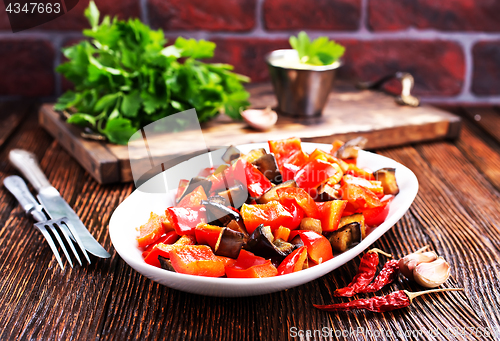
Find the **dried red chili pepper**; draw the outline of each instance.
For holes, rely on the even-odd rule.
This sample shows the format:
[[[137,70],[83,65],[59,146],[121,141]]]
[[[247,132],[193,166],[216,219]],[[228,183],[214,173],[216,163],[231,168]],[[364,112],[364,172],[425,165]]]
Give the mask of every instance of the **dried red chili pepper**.
[[[445,289],[436,289],[413,293],[405,290],[402,290],[394,292],[385,296],[379,296],[367,299],[360,299],[351,301],[346,303],[342,303],[326,305],[314,305],[317,309],[328,311],[348,311],[356,309],[365,309],[374,312],[383,312],[390,311],[407,307],[411,304],[413,299],[424,294],[448,291],[458,291],[464,289],[458,288],[447,288]]]
[[[392,283],[397,277],[399,273],[399,260],[390,260],[385,263],[383,268],[373,282],[362,290],[358,291],[358,293],[370,293],[378,291],[388,284]]]
[[[358,270],[358,272],[349,285],[346,287],[338,289],[334,292],[334,296],[341,297],[350,297],[354,295],[363,289],[368,286],[375,276],[377,267],[379,262],[378,252],[389,257],[393,256],[378,249],[370,249],[362,258]]]

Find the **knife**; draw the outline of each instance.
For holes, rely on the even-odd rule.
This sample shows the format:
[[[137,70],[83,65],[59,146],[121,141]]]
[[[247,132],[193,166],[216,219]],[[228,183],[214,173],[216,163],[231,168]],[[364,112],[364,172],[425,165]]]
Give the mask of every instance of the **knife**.
[[[12,149],[9,154],[9,159],[14,166],[19,169],[32,185],[38,193],[37,198],[45,209],[51,219],[58,219],[66,217],[73,226],[87,251],[98,257],[105,258],[109,258],[110,254],[98,243],[90,233],[74,211],[60,195],[60,194],[50,183],[40,168],[35,155],[25,150],[19,149]]]
[[[26,185],[26,184],[22,178],[16,175],[12,175],[5,178],[3,182],[5,187],[13,194],[20,204],[24,210],[27,215],[31,215],[36,221],[40,222],[48,220],[48,219],[43,211],[43,206],[38,203],[29,190]]]

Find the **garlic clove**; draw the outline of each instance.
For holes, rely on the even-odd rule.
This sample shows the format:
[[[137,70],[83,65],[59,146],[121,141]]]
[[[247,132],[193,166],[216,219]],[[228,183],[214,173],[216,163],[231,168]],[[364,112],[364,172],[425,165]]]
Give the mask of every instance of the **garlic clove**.
[[[441,256],[434,261],[429,263],[422,263],[416,266],[413,272],[414,279],[418,284],[427,288],[433,288],[437,287],[441,285],[449,278],[450,274],[450,266]]]
[[[413,281],[413,271],[419,264],[423,263],[427,263],[435,261],[438,257],[436,253],[431,251],[425,252],[420,252],[416,252],[408,255],[399,260],[399,264],[400,272],[409,279]]]
[[[261,131],[265,131],[270,129],[276,124],[278,117],[277,113],[269,108],[263,109],[250,109],[244,110],[241,114],[243,118],[247,123],[251,127],[257,130]]]

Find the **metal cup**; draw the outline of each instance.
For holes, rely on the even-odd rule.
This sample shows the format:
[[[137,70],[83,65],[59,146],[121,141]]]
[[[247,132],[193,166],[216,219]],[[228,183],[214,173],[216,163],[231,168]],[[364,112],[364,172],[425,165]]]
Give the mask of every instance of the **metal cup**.
[[[324,107],[333,84],[335,78],[336,70],[343,64],[339,61],[330,65],[318,66],[304,65],[304,68],[279,66],[279,61],[299,61],[297,51],[292,49],[284,49],[282,50],[276,50],[265,56],[274,89],[278,102],[278,108],[279,112],[287,116],[308,118],[320,116]]]

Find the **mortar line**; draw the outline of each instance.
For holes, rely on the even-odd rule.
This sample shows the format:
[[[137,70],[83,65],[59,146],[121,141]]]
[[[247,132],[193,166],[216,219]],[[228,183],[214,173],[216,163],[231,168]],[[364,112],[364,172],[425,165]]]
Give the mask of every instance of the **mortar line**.
[[[368,0],[361,0],[361,10],[360,17],[359,28],[358,32],[364,34],[362,33],[367,33],[369,32],[368,27],[368,9],[369,7]]]

